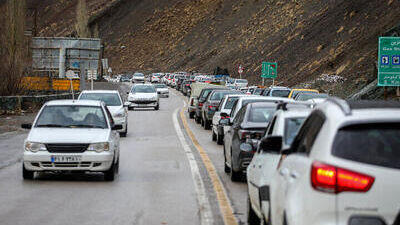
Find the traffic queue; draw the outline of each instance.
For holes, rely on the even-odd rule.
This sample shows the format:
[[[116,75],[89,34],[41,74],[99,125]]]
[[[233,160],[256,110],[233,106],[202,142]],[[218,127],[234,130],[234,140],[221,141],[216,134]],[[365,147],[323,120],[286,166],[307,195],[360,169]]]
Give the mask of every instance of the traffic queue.
[[[224,171],[232,182],[247,182],[247,216],[248,224],[272,224],[277,225],[300,224],[314,225],[331,224],[346,224],[353,225],[366,224],[379,225],[400,224],[400,215],[398,211],[398,196],[400,192],[400,102],[348,101],[325,94],[313,89],[302,89],[274,86],[269,87],[249,86],[247,80],[215,77],[203,74],[191,74],[180,72],[171,74],[152,74],[147,78],[138,72],[130,80],[133,85],[124,104],[118,91],[83,91],[77,100],[52,101],[45,104],[39,112],[33,124],[25,124],[21,127],[31,130],[24,144],[23,179],[34,179],[35,172],[50,171],[80,171],[103,172],[105,180],[112,181],[119,170],[119,140],[128,134],[128,110],[139,108],[160,108],[160,97],[169,97],[170,92],[167,86],[174,88],[188,98],[187,116],[206,130],[210,130],[210,139],[222,147]]]
[[[233,182],[247,182],[248,189],[247,216],[248,224],[272,224],[276,225],[299,224],[347,224],[351,225],[368,224],[400,224],[400,216],[397,197],[400,193],[399,171],[400,153],[400,102],[377,101],[348,101],[325,94],[313,89],[301,89],[272,86],[267,88],[255,86],[251,87],[237,86],[227,83],[223,85],[214,85],[209,82],[193,81],[190,85],[191,93],[189,97],[188,116],[205,129],[210,130],[211,140],[224,147],[220,150],[223,155],[225,172]],[[170,87],[176,87],[179,83],[170,82]]]

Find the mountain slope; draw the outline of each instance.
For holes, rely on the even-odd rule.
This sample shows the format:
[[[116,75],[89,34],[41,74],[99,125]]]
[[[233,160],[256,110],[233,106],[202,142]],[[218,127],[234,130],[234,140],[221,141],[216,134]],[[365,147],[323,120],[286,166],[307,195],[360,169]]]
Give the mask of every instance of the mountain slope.
[[[113,0],[119,3],[113,6],[112,10],[106,11],[112,2],[104,0],[89,0],[90,14],[94,16],[104,9],[105,13],[90,24],[99,27],[101,36],[105,43],[105,52],[115,71],[162,71],[193,70],[211,72],[217,66],[228,68],[232,75],[236,76],[237,64],[243,64],[246,70],[244,76],[254,83],[260,83],[261,61],[277,61],[279,65],[279,84],[292,86],[297,85],[306,86],[311,84],[331,93],[346,96],[354,90],[359,89],[375,79],[374,65],[376,61],[378,37],[399,23],[400,2],[392,0],[331,0],[327,1],[299,0],[171,0]],[[59,0],[57,4],[49,0],[42,1],[46,24],[41,30],[40,35],[69,35],[73,30],[74,1]]]

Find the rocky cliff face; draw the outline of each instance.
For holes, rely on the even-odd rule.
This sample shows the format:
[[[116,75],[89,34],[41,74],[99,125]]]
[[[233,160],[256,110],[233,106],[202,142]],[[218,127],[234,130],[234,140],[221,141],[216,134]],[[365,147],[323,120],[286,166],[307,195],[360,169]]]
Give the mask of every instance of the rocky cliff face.
[[[228,68],[233,76],[237,75],[237,65],[242,64],[245,68],[244,77],[255,83],[260,83],[261,61],[277,61],[279,65],[277,82],[282,85],[297,86],[313,86],[340,96],[346,96],[372,82],[375,78],[374,65],[376,61],[378,37],[399,23],[400,1],[388,0],[328,0],[324,1],[308,0],[134,0],[88,0],[92,21],[91,26],[98,26],[106,47],[105,52],[115,71],[162,71],[193,70],[211,72],[217,66]],[[65,36],[73,33],[76,0],[63,0],[55,1],[49,0],[35,1],[40,8],[40,36]]]

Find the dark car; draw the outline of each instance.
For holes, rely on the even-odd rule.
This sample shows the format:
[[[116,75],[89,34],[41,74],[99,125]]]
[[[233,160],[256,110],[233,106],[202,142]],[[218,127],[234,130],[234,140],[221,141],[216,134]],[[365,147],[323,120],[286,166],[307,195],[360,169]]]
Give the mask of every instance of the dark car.
[[[181,86],[182,86],[181,90],[184,96],[187,96],[191,89],[191,84],[195,81],[189,80],[187,80],[183,82]]]
[[[225,172],[229,173],[230,171],[232,181],[240,181],[256,150],[256,148],[245,143],[251,143],[255,140],[260,140],[267,128],[268,124],[276,111],[277,103],[269,102],[258,102],[256,103],[249,103],[241,108],[232,123],[230,128],[225,135],[224,140]],[[225,119],[220,121],[223,124],[228,124],[230,119]]]
[[[207,130],[211,128],[212,122],[213,117],[216,111],[217,111],[222,99],[225,95],[236,94],[241,94],[241,92],[240,91],[230,90],[213,90],[208,96],[206,100],[203,105],[201,115],[202,113],[202,126]]]
[[[184,76],[180,77],[179,77],[176,82],[176,90],[181,91],[182,85],[181,87],[182,83],[186,80],[186,77]]]
[[[204,103],[207,99],[208,95],[214,90],[220,89],[221,90],[230,90],[223,87],[219,88],[220,87],[213,87],[211,88],[203,88],[200,93],[198,99],[197,103],[196,104],[195,120],[199,125],[202,121],[202,116],[201,111]]]

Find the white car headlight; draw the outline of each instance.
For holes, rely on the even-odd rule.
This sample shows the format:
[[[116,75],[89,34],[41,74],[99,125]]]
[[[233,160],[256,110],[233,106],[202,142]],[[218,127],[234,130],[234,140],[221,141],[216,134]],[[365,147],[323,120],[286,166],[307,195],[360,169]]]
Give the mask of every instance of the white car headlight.
[[[126,110],[122,109],[118,111],[113,115],[115,118],[125,117],[125,111]]]
[[[99,153],[104,151],[108,151],[110,150],[110,146],[108,142],[103,142],[99,143],[94,143],[89,145],[88,150],[89,151],[95,151]]]
[[[34,142],[30,142],[29,141],[25,142],[25,150],[28,151],[35,152],[42,151],[46,151],[47,149],[45,145],[41,143]]]

